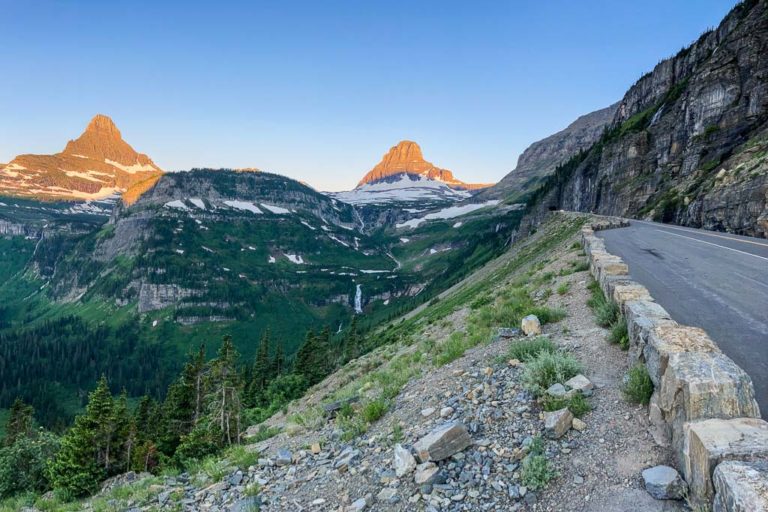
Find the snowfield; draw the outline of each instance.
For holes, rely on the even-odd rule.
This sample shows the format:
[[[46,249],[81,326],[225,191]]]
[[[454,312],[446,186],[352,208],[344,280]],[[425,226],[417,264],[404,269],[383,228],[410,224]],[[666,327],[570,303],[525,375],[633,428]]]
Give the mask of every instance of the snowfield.
[[[402,174],[397,181],[389,182],[384,181],[360,186],[351,191],[332,193],[328,195],[350,204],[384,204],[397,201],[410,202],[426,200],[450,200],[457,201],[471,196],[470,192],[452,189],[443,182],[409,174]]]
[[[430,213],[422,217],[411,219],[403,223],[396,224],[396,228],[416,228],[421,224],[429,220],[443,220],[458,217],[467,214],[485,207],[497,205],[501,201],[497,200],[492,200],[482,203],[477,203],[448,207],[433,213]]]

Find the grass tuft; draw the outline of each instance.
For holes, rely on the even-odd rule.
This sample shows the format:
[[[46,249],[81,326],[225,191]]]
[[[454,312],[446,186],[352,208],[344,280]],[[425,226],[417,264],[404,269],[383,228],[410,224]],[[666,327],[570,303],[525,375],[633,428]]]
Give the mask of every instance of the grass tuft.
[[[627,400],[636,403],[647,405],[649,402],[654,389],[653,383],[650,378],[647,368],[642,364],[638,364],[629,370],[622,388],[622,392]]]

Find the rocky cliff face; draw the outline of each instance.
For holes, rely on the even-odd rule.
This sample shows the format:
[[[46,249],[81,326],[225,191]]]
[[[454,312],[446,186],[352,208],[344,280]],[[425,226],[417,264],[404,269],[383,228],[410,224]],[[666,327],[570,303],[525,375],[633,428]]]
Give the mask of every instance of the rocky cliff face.
[[[79,138],[69,141],[63,152],[52,155],[20,155],[8,164],[0,166],[0,194],[10,196],[49,200],[95,200],[122,193],[125,202],[133,202],[146,190],[152,186],[163,172],[147,155],[138,153],[122,139],[121,133],[109,117],[97,114],[91,121],[84,132]]]
[[[600,137],[606,128],[612,121],[618,107],[617,103],[603,109],[582,116],[561,131],[534,143],[525,150],[519,158],[516,168],[507,175],[496,185],[482,192],[480,196],[496,198],[514,193],[523,193],[530,190],[555,171],[556,167],[581,151],[589,149]]]
[[[493,184],[469,184],[456,179],[451,171],[439,168],[424,159],[421,149],[417,143],[405,140],[400,142],[385,154],[381,162],[365,175],[358,185],[360,187],[367,184],[371,184],[389,180],[402,175],[412,175],[441,182],[452,188],[460,190],[472,190],[486,188]]]
[[[768,236],[768,76],[768,1],[752,1],[738,4],[716,29],[705,33],[694,44],[662,62],[630,88],[620,103],[609,129],[589,151],[572,159],[560,168],[542,190],[538,202],[538,213],[555,208],[650,219],[762,237]]]

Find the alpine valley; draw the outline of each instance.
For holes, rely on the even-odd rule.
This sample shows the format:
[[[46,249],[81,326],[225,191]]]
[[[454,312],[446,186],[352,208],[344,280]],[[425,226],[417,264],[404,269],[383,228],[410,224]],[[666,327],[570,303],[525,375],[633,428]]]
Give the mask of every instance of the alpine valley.
[[[195,169],[167,172],[130,146],[109,116],[95,115],[81,136],[53,155],[21,155],[0,167],[0,412],[31,432],[32,418],[62,445],[37,485],[20,485],[5,494],[65,489],[68,498],[92,495],[106,478],[132,471],[162,473],[163,486],[118,508],[88,506],[79,510],[172,510],[224,510],[243,510],[232,503],[270,504],[268,510],[302,510],[338,500],[342,510],[364,511],[373,500],[390,510],[476,510],[489,494],[496,510],[578,510],[592,495],[580,496],[572,509],[537,492],[558,474],[547,466],[551,453],[564,457],[587,442],[544,439],[534,433],[546,413],[562,413],[582,436],[571,411],[577,396],[586,414],[593,387],[572,355],[599,338],[589,369],[600,376],[593,424],[610,431],[587,449],[610,450],[638,446],[644,457],[662,459],[656,446],[647,449],[646,409],[619,401],[620,376],[608,363],[628,359],[612,353],[604,338],[615,337],[617,345],[629,344],[628,323],[587,272],[579,230],[595,214],[647,220],[764,238],[768,237],[768,1],[746,0],[735,5],[720,24],[640,78],[619,101],[579,117],[562,130],[532,144],[520,155],[516,167],[496,184],[465,183],[455,173],[428,161],[417,142],[404,140],[393,145],[350,191],[324,192],[281,174],[254,169]],[[532,350],[574,370],[565,378],[531,385],[525,350],[516,355],[491,341],[518,337],[522,320],[536,314],[534,334],[550,323],[544,337],[526,341]],[[430,459],[442,438],[419,452],[420,466],[407,448],[421,425],[438,418],[468,423],[455,437],[473,450]],[[636,485],[635,471],[606,475],[601,454],[580,456],[601,463],[586,484],[613,478],[622,492]],[[406,419],[361,437],[393,408]],[[574,473],[561,488],[577,493],[586,479]],[[195,464],[206,464],[204,486],[186,471]],[[562,387],[578,377],[587,381],[589,394]],[[253,451],[240,446],[241,434],[253,440]],[[646,370],[642,384],[649,388],[646,405],[654,386]],[[297,433],[290,451],[278,444]],[[563,389],[560,395],[541,396],[555,385]],[[447,494],[444,474],[457,485]],[[110,451],[119,438],[120,456]]]

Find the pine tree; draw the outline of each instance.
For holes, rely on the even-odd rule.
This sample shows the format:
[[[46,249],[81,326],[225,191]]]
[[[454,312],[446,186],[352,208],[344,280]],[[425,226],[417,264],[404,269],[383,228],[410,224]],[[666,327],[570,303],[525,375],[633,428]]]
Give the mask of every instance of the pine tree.
[[[271,364],[269,358],[269,329],[262,336],[255,359],[250,372],[250,381],[248,381],[248,387],[247,391],[248,401],[251,405],[260,405],[263,401],[263,395],[270,378]]]
[[[127,392],[124,388],[119,398],[115,403],[113,436],[112,443],[114,447],[114,472],[120,472],[127,471],[129,467],[136,439],[136,425],[133,417],[128,409]]]
[[[8,420],[6,426],[6,435],[4,439],[4,446],[12,446],[18,439],[26,437],[31,437],[34,431],[34,411],[33,407],[24,403],[21,399],[17,398],[11,406]]]
[[[208,407],[211,424],[216,426],[221,435],[220,444],[225,445],[240,444],[241,416],[241,396],[242,390],[237,368],[238,354],[232,342],[231,336],[227,335],[224,339],[216,359],[211,362],[208,401]]]
[[[274,378],[276,378],[283,374],[285,367],[285,356],[283,347],[281,343],[277,342],[274,353],[274,357],[271,363],[270,375]]]
[[[314,335],[312,331],[308,331],[305,341],[297,352],[294,364],[294,372],[299,375],[304,377],[310,386],[320,382],[323,378],[329,374],[332,368],[332,362],[330,359],[330,330],[326,328],[318,335]]]
[[[196,354],[190,353],[189,358],[180,377],[170,386],[165,400],[163,404],[162,423],[157,439],[160,450],[168,456],[172,456],[180,442],[181,437],[191,432],[205,414],[206,379],[207,367],[205,360],[205,349],[202,345]]]
[[[78,497],[92,492],[108,474],[111,460],[110,450],[114,431],[114,401],[107,384],[106,378],[102,376],[96,388],[89,396],[89,400],[84,414],[76,417],[74,425],[66,433],[61,442],[61,448],[51,466],[52,482],[55,488],[63,489]]]

